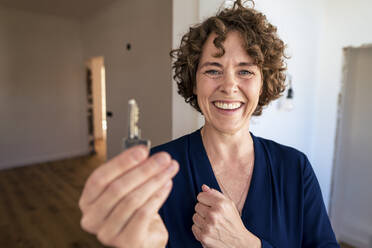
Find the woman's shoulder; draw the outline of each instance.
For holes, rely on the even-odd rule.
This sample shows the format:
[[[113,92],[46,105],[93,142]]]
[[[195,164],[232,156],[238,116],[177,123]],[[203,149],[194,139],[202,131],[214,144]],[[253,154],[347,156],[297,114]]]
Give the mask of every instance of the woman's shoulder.
[[[301,151],[293,147],[286,145],[284,145],[272,140],[260,137],[254,137],[258,147],[262,148],[263,151],[266,157],[268,158],[272,165],[281,165],[285,164],[287,166],[291,165],[291,164],[296,166],[300,165],[304,166],[308,163],[308,159],[306,155]]]
[[[194,132],[178,138],[165,143],[154,147],[150,149],[150,154],[152,154],[163,151],[169,153],[173,158],[178,156],[186,152],[189,146],[192,136],[194,136],[197,131]]]

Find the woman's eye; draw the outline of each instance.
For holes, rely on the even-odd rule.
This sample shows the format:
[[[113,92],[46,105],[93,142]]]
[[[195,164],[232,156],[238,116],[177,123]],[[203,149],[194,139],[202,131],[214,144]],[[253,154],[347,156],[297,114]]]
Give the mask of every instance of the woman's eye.
[[[254,74],[250,71],[246,70],[241,70],[240,72],[239,70],[239,75],[248,76],[246,75],[251,75]]]
[[[222,74],[223,73],[217,70],[208,70],[204,72],[206,73],[204,74],[207,74],[213,76],[217,76]]]

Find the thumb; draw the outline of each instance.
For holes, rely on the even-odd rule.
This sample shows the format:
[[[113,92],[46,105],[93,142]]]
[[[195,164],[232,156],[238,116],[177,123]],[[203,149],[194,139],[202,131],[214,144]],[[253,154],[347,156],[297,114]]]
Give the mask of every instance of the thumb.
[[[204,184],[203,183],[202,188],[203,192],[206,192],[215,196],[219,198],[226,198],[226,196],[221,192]]]
[[[211,190],[210,187],[205,184],[203,184],[202,187],[203,192],[207,192]]]

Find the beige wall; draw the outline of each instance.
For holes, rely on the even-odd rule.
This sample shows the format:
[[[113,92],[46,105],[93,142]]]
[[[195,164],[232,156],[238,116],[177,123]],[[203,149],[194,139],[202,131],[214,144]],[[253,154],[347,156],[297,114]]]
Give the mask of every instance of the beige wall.
[[[105,61],[107,110],[113,112],[113,117],[107,119],[108,123],[107,137],[108,159],[122,151],[122,138],[127,136],[127,103],[130,98],[134,98],[138,101],[140,108],[140,125],[143,137],[151,140],[153,145],[161,144],[171,139],[172,132],[171,117],[172,104],[171,63],[168,55],[172,45],[172,0],[165,1],[149,1],[145,3],[141,1],[118,1],[103,10],[98,14],[84,20],[82,24],[84,51],[84,57],[87,59],[94,56],[103,56]],[[127,42],[131,44],[131,51],[126,49]]]
[[[95,56],[103,56],[105,60],[106,76],[107,110],[113,112],[113,117],[108,120],[108,158],[122,151],[122,138],[127,136],[127,103],[130,98],[136,98],[140,106],[140,125],[143,137],[151,140],[154,146],[170,140],[172,136],[172,99],[171,62],[168,54],[172,46],[172,0],[166,1],[149,1],[145,4],[140,1],[117,1],[100,12],[83,20],[70,19],[15,10],[0,7],[0,87],[0,114],[2,118],[0,124],[0,168],[4,168],[85,154],[88,152],[86,83],[85,74],[85,61]],[[132,50],[126,50],[126,43],[132,44]]]
[[[78,155],[88,153],[86,114],[85,70],[81,44],[79,21],[4,8],[0,6],[0,138],[0,169]]]

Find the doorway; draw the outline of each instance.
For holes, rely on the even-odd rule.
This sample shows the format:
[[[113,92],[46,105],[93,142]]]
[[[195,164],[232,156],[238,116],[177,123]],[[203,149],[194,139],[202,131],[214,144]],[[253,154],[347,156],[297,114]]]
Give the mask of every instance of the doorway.
[[[105,160],[107,155],[107,131],[106,108],[106,78],[105,73],[104,58],[101,56],[91,58],[86,62],[87,72],[87,99],[88,105],[87,112],[88,120],[89,142],[89,147],[92,154],[97,154]]]
[[[372,247],[372,185],[371,181],[372,175],[372,106],[371,102],[372,96],[372,79],[370,75],[372,68],[372,46],[355,48],[351,47],[344,49],[344,58],[343,85],[340,97],[338,113],[338,120],[336,137],[334,166],[330,213],[333,226],[338,239],[360,248]]]

